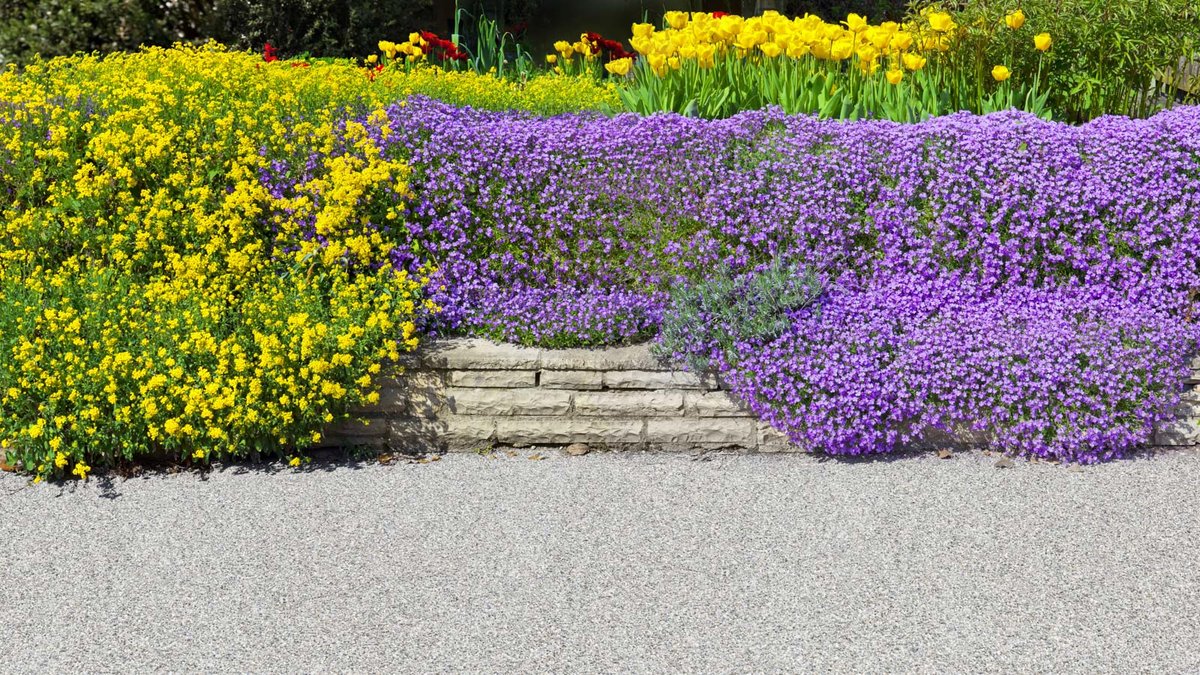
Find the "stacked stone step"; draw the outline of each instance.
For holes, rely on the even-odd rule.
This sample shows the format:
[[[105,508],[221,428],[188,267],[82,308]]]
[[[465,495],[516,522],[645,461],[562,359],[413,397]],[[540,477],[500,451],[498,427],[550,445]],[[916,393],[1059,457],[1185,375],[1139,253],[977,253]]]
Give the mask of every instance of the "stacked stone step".
[[[1175,409],[1173,419],[1159,425],[1156,430],[1155,444],[1161,446],[1189,446],[1200,445],[1200,355],[1191,360],[1191,371],[1185,382],[1185,386],[1179,406]]]
[[[325,441],[331,445],[372,445],[404,452],[473,451],[500,445],[519,447],[583,443],[594,447],[614,449],[686,450],[731,448],[746,451],[775,452],[793,450],[784,437],[758,421],[712,376],[698,376],[659,362],[645,346],[588,350],[547,350],[492,343],[481,339],[453,339],[426,345],[399,365],[404,371],[388,375],[382,383],[380,404],[356,412],[363,420],[347,422],[328,431]]]

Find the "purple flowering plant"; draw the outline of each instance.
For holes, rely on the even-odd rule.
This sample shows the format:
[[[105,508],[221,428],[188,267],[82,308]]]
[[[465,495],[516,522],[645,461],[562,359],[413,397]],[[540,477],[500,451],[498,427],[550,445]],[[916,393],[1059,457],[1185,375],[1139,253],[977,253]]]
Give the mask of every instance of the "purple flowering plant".
[[[390,135],[377,137],[385,155],[403,158],[412,168],[411,195],[394,223],[412,245],[393,251],[393,264],[408,269],[435,268],[429,289],[442,311],[426,318],[426,328],[548,346],[606,345],[645,341],[669,327],[681,348],[673,356],[709,358],[756,413],[806,447],[841,454],[882,453],[904,447],[930,428],[981,435],[997,447],[1024,454],[1087,462],[1117,457],[1144,443],[1177,403],[1198,335],[1191,313],[1200,283],[1200,108],[1182,107],[1142,120],[1106,116],[1077,127],[1016,112],[952,115],[910,125],[881,121],[837,122],[764,109],[721,120],[698,120],[671,114],[603,116],[583,113],[541,118],[518,112],[484,112],[417,98],[389,110]],[[729,333],[718,346],[700,330],[687,340],[671,297],[722,269],[751,278],[781,264],[814,275],[823,290],[818,302],[783,311],[786,329],[769,335]],[[263,178],[278,192],[297,169],[279,166]]]

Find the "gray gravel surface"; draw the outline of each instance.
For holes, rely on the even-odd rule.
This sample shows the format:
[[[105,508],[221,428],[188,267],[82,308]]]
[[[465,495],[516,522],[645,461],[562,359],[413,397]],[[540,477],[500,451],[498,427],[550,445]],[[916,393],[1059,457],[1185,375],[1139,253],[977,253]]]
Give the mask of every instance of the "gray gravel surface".
[[[1003,470],[981,453],[851,463],[803,456],[603,454],[530,460],[526,450],[513,457],[452,456],[427,464],[313,464],[298,470],[230,467],[203,478],[187,473],[31,487],[20,476],[1,475],[0,671],[527,671],[1199,672],[1200,661],[1200,454],[1185,450],[1079,470],[1022,462]]]

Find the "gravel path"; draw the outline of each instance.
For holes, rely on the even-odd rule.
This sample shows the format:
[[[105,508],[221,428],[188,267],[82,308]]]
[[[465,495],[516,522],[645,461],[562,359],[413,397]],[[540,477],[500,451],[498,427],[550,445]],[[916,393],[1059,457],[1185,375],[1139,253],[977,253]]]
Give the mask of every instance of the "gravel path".
[[[430,464],[311,465],[300,470],[226,469],[204,478],[185,474],[29,488],[19,476],[1,475],[0,671],[92,670],[279,671],[967,671],[1198,672],[1200,664],[1200,454],[1185,450],[1079,470],[1022,462],[1003,470],[978,452],[941,460],[927,454],[888,461],[844,462],[801,456],[602,454],[531,461],[527,450],[515,457],[450,456]]]

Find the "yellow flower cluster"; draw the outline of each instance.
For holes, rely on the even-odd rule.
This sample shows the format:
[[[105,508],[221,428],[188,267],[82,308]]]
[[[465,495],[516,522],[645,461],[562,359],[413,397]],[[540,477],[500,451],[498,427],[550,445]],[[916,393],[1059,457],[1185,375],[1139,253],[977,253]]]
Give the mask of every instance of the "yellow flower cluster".
[[[416,93],[457,105],[469,105],[475,108],[493,110],[521,109],[548,116],[583,110],[615,109],[621,105],[613,83],[601,83],[588,76],[570,76],[564,77],[548,74],[536,75],[524,81],[465,71],[446,70],[434,65],[418,65],[405,71],[397,68],[384,68],[375,79],[399,99]]]
[[[406,60],[421,60],[429,54],[428,43],[418,32],[412,32],[408,37],[407,41],[399,43],[388,41],[379,41],[378,48],[390,61],[402,56]]]
[[[914,71],[924,65],[923,52],[948,50],[957,25],[949,13],[925,10],[919,20],[903,24],[892,22],[872,25],[862,16],[851,14],[839,24],[828,23],[813,15],[791,18],[769,10],[761,16],[748,18],[735,15],[715,16],[709,13],[668,12],[665,16],[667,28],[660,30],[649,24],[633,24],[631,44],[634,50],[645,57],[650,68],[661,77],[669,70],[679,68],[683,61],[694,60],[703,68],[713,67],[717,58],[724,54],[771,58],[784,56],[796,59],[807,57],[827,61],[855,60],[863,72],[874,73],[885,60]]]
[[[373,225],[394,217],[407,194],[405,165],[383,158],[362,125],[342,122],[374,108],[372,122],[388,128],[383,108],[408,81],[399,73],[391,81],[371,81],[354,65],[264,63],[260,57],[211,45],[52,60],[0,75],[0,194],[12,195],[0,204],[0,447],[9,447],[8,461],[38,476],[87,477],[91,467],[151,454],[198,462],[253,453],[282,454],[319,440],[321,428],[354,407],[377,400],[373,382],[382,360],[414,347],[421,280],[387,265],[392,243]],[[286,196],[273,195],[261,178],[276,158],[324,157]]]

